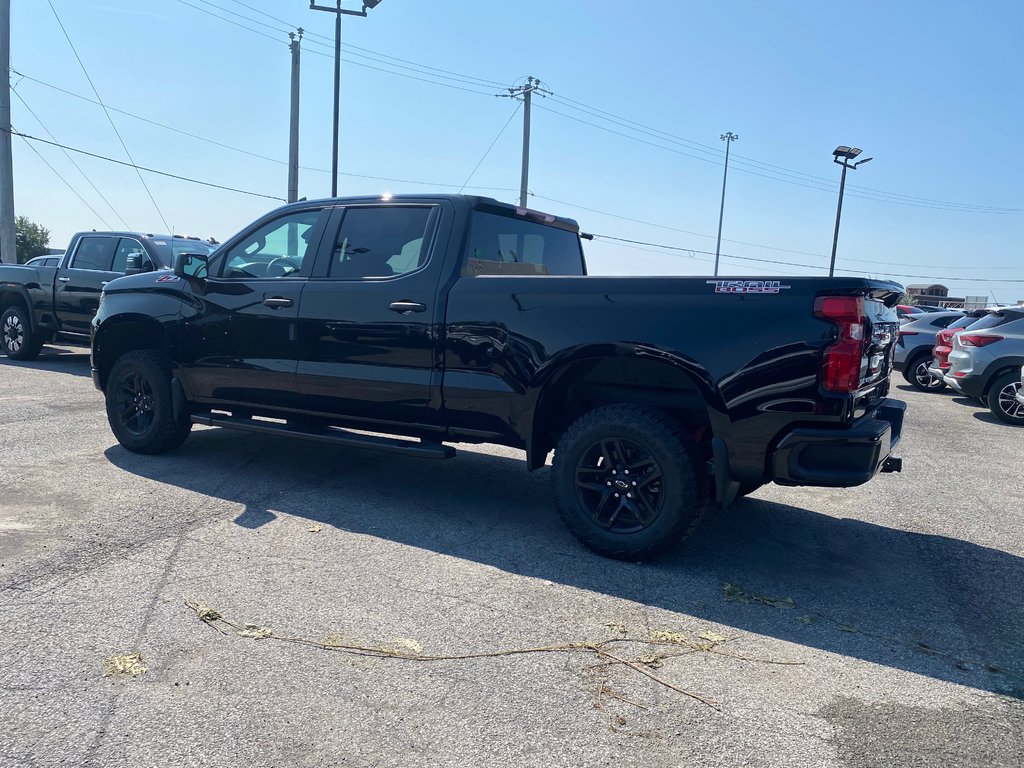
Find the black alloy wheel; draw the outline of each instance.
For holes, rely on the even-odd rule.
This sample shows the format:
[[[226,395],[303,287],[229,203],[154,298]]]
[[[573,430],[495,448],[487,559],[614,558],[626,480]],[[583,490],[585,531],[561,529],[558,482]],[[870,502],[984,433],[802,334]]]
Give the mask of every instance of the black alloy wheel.
[[[584,451],[577,463],[575,481],[578,502],[598,527],[617,533],[626,534],[635,533],[649,527],[660,514],[664,501],[662,493],[662,471],[656,459],[641,445],[622,438],[608,438],[596,441]]]
[[[137,437],[145,435],[152,427],[154,419],[154,394],[152,385],[138,371],[130,371],[116,384],[115,402],[121,424],[128,433]]]
[[[105,389],[107,418],[112,431],[120,444],[132,452],[146,454],[159,454],[180,446],[188,436],[192,425],[187,407],[175,409],[170,364],[166,354],[159,350],[135,350],[126,353],[117,359],[107,379]]]
[[[605,556],[634,561],[653,559],[673,548],[695,529],[708,505],[707,466],[688,428],[664,411],[640,405],[616,404],[599,407],[579,417],[559,438],[552,467],[552,480],[559,513],[569,531],[587,547]]]

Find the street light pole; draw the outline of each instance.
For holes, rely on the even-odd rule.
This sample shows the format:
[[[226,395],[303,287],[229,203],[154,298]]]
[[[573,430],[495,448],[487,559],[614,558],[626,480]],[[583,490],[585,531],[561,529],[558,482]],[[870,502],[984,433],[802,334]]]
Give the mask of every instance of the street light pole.
[[[863,150],[854,147],[840,146],[833,151],[834,162],[842,166],[841,179],[838,201],[829,273],[829,277],[833,277],[836,258],[837,246],[845,184],[846,174],[848,169],[856,170],[858,166],[873,160],[869,157],[852,164],[848,162],[860,155]]]
[[[720,136],[720,139],[726,141],[727,145],[725,159],[719,221],[715,257],[714,276],[717,276],[719,272],[719,259],[721,238],[724,212],[724,207],[730,145],[732,141],[738,140],[739,136],[729,132]]]
[[[374,9],[382,0],[364,0],[361,11],[346,10],[341,7],[342,0],[336,0],[336,7],[316,5],[315,0],[310,0],[310,9],[328,12],[336,14],[335,27],[334,93],[333,118],[332,167],[332,186],[331,197],[337,197],[339,169],[338,165],[339,145],[340,87],[341,39],[341,15],[367,16],[367,9]]]

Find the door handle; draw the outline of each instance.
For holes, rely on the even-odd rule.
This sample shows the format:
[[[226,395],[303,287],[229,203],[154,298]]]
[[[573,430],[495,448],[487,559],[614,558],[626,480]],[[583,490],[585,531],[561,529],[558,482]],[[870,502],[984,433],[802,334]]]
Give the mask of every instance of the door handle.
[[[295,304],[292,299],[281,297],[269,297],[264,299],[262,303],[266,306],[275,309],[291,307]]]
[[[69,277],[58,277],[57,279],[61,282],[65,283],[70,282],[71,278]]]
[[[396,301],[389,304],[389,309],[404,315],[413,313],[414,312],[424,312],[427,306],[423,303],[404,300],[402,301]]]

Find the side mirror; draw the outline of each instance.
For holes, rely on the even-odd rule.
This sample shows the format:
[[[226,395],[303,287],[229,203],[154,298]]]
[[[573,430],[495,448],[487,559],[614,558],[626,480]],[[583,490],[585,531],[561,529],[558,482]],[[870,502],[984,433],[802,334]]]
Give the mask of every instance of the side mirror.
[[[127,256],[126,262],[125,275],[133,275],[152,271],[152,264],[145,262],[143,254],[132,254]]]
[[[179,253],[174,257],[173,270],[173,274],[179,277],[201,280],[207,279],[208,273],[207,256],[195,253]]]

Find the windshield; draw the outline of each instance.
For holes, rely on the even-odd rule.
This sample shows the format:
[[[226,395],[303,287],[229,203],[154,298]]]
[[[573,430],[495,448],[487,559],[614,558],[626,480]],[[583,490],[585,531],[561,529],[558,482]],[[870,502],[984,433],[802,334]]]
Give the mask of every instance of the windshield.
[[[161,261],[164,265],[169,266],[173,264],[174,257],[181,253],[193,253],[203,255],[208,255],[217,247],[209,242],[184,238],[153,238],[148,241],[158,254]]]

